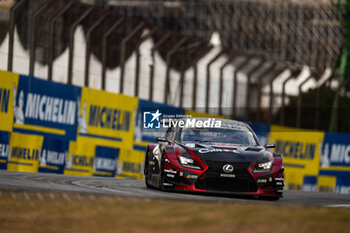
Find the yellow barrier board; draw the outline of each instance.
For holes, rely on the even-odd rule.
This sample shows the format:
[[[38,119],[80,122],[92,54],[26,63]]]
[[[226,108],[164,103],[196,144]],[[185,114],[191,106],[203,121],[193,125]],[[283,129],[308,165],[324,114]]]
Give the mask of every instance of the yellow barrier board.
[[[117,173],[118,176],[131,177],[131,178],[142,179],[143,173],[143,166],[145,155],[145,153],[141,151],[129,150],[126,150],[122,151],[121,156],[118,162],[118,171],[122,171]]]
[[[132,152],[131,148],[125,147],[122,142],[117,142],[100,138],[91,139],[90,137],[79,136],[76,142],[71,141],[69,147],[69,152],[66,161],[65,167],[64,174],[69,175],[92,176],[114,176],[117,174],[122,174],[122,161],[120,161],[124,158],[132,157]],[[125,156],[121,156],[124,154]]]
[[[304,176],[317,176],[319,171],[319,165],[320,161],[319,154],[324,136],[324,132],[300,130],[293,128],[272,125],[270,133],[269,143],[273,143],[276,145],[275,152],[282,154],[284,159],[285,175],[285,182],[290,188],[298,189],[302,188]]]
[[[92,176],[93,174],[94,155],[95,149],[95,145],[91,143],[90,142],[89,138],[80,138],[79,137],[78,142],[70,142],[68,155],[67,155],[64,173],[66,175]]]
[[[336,181],[336,176],[318,176],[317,181],[317,189],[318,191],[327,192],[333,192],[335,191]]]
[[[134,114],[138,106],[138,99],[133,97],[110,93],[103,91],[86,88],[83,88],[80,104],[79,116],[78,117],[79,121],[77,141],[70,143],[64,174],[74,175],[99,176],[110,176],[114,177],[118,174],[122,174],[122,167],[123,159],[132,157],[132,151],[134,132],[133,128]]]
[[[43,143],[43,136],[32,135],[17,133],[12,133],[10,141],[10,155],[8,161],[7,169],[11,171],[35,172],[39,171],[38,170],[40,159],[41,150]]]
[[[143,179],[143,172],[145,156],[145,152],[147,147],[152,142],[145,142],[135,141],[133,147],[131,151],[126,153],[122,153],[121,156],[119,166],[121,169],[122,173],[117,174],[120,175],[128,177],[131,177],[139,179]]]
[[[79,131],[78,129],[79,136],[89,137],[93,140],[98,138],[117,142],[121,142],[125,146],[132,147],[134,131],[133,133],[134,112],[137,110],[138,104],[138,100],[134,97],[130,97],[118,94],[109,93],[104,91],[96,90],[87,88],[83,88],[80,107],[79,120]]]
[[[12,132],[13,116],[14,96],[16,93],[18,83],[18,79],[19,75],[9,72],[0,71],[0,131],[5,131]]]

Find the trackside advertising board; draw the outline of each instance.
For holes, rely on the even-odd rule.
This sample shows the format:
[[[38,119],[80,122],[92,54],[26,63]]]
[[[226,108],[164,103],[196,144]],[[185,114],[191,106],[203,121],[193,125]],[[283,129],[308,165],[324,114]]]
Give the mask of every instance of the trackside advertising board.
[[[81,91],[80,87],[47,81],[31,77],[20,75],[17,88],[14,88],[14,97],[13,106],[14,110],[13,119],[13,134],[11,137],[11,162],[9,159],[9,170],[23,171],[59,173],[63,173],[66,157],[68,153],[69,141],[75,141],[77,136],[78,117],[79,109],[79,102]],[[26,145],[23,149],[20,145]]]
[[[319,156],[320,148],[322,144],[324,136],[323,132],[299,130],[297,129],[272,125],[269,140],[276,145],[275,152],[282,154],[284,159],[285,175],[285,184],[292,189],[299,189],[303,188],[304,181],[304,177],[317,177],[319,170],[319,163],[320,159]]]
[[[12,130],[13,122],[13,115],[14,97],[18,83],[18,74],[16,74],[9,72],[0,71],[0,169],[7,169],[8,156],[10,155],[10,138]]]
[[[10,147],[10,154],[8,158],[8,165],[7,169],[13,171],[36,172],[38,172],[41,150],[43,142],[43,136],[27,134],[15,133],[15,132],[11,134]]]
[[[2,131],[6,131],[11,132],[12,130],[13,117],[14,97],[15,97],[18,83],[18,75],[13,73],[0,71],[0,122],[1,120],[0,129]]]
[[[143,178],[144,157],[147,145],[156,142],[155,137],[164,135],[167,128],[160,129],[156,127],[165,125],[161,118],[204,117],[223,117],[189,111],[181,108],[103,91],[52,82],[9,72],[0,71],[0,169],[5,170],[32,172],[44,172],[75,175]],[[267,142],[276,144],[275,151],[282,154],[284,158],[285,176],[285,183],[289,189],[300,189],[310,191],[329,191],[341,193],[350,193],[350,134],[326,133],[257,123],[253,123],[252,127],[264,145]]]
[[[31,77],[23,76],[21,74],[15,94],[16,97],[14,103],[14,117],[13,132],[29,134],[35,134],[63,140],[75,140],[76,138],[78,113],[79,107],[79,98],[81,91],[80,87],[51,82]]]
[[[325,133],[324,139],[320,156],[320,167],[319,176],[326,177],[330,180],[329,185],[324,185],[320,187],[326,191],[335,191],[341,193],[350,193],[350,134],[334,133]]]
[[[122,175],[122,164],[131,154],[133,145],[134,129],[133,125],[134,119],[134,112],[137,111],[138,103],[137,98],[87,88],[83,88],[79,106],[78,117],[79,124],[78,129],[78,136],[76,141],[70,143],[65,170],[64,174],[78,175],[113,176],[118,175]]]

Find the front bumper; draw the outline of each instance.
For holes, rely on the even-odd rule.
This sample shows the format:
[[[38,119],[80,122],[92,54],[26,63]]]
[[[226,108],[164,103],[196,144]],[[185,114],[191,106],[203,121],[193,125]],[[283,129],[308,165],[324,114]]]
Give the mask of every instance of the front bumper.
[[[209,170],[203,171],[200,175],[188,169],[181,167],[177,167],[166,162],[164,171],[163,188],[165,190],[187,191],[196,192],[202,192],[224,194],[255,195],[253,196],[277,196],[282,197],[284,184],[284,177],[283,168],[277,172],[260,175],[251,174],[248,169],[242,168],[236,170],[241,170],[235,174],[223,174],[223,178],[220,173],[216,173]]]

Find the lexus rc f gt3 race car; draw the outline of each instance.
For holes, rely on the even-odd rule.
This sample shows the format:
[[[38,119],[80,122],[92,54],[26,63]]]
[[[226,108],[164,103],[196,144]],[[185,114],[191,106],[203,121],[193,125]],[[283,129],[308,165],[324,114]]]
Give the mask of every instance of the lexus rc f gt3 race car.
[[[186,127],[186,123],[173,126],[168,129],[164,138],[157,138],[158,144],[152,144],[148,145],[145,158],[145,164],[144,173],[146,186],[149,188],[157,188],[161,190],[204,192],[210,192],[228,194],[240,194],[264,197],[268,199],[277,200],[282,196],[284,184],[284,176],[283,159],[281,154],[273,153],[266,149],[275,147],[272,145],[261,145],[256,135],[248,124],[238,121],[232,120],[214,119],[221,122],[220,127],[196,127],[193,121],[206,121],[206,118],[189,118],[192,122],[192,126]]]

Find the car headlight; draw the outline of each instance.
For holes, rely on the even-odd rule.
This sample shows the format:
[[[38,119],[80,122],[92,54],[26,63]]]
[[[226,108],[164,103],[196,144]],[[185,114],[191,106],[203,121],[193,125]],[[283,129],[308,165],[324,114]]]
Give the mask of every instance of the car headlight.
[[[254,166],[252,170],[254,174],[255,173],[266,173],[270,171],[272,167],[273,163],[273,161],[272,157],[269,156],[269,157],[266,158],[266,157],[261,161],[257,162],[255,166]]]
[[[267,170],[271,169],[273,161],[271,161],[267,162],[258,164],[258,168],[262,169]]]
[[[200,170],[201,168],[198,163],[191,158],[183,156],[184,155],[178,155],[179,160],[182,166],[188,168],[193,169]]]
[[[194,160],[193,162],[193,159],[192,159],[178,155],[180,161],[182,165],[184,165],[193,164]]]

